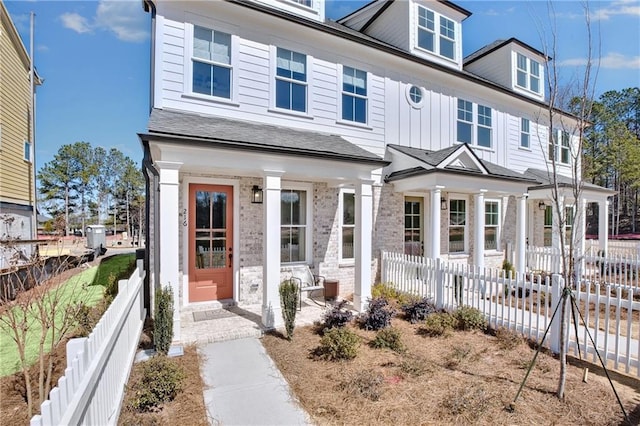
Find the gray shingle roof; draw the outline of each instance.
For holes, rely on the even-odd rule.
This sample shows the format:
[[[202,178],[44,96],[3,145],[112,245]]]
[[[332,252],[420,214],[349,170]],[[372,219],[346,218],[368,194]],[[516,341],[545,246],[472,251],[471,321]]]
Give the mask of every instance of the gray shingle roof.
[[[231,146],[241,149],[248,149],[322,157],[383,164],[387,163],[382,158],[351,143],[337,135],[291,129],[292,128],[196,114],[164,109],[153,109],[148,124],[150,136],[173,136],[195,140],[200,143],[205,142],[215,145]]]
[[[530,168],[524,172],[524,175],[538,182],[541,189],[553,185],[553,183],[550,174],[547,170],[543,170]],[[615,193],[615,191],[588,182],[582,181],[582,185],[583,189],[598,191],[603,192]],[[559,185],[565,187],[574,185],[573,178],[561,175],[557,175],[557,181]],[[533,187],[529,189],[536,189]]]

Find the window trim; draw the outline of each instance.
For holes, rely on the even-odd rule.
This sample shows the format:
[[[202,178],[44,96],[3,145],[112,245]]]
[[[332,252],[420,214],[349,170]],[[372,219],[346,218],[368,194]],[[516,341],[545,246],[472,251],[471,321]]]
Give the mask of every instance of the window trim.
[[[24,140],[23,149],[23,157],[24,161],[30,164],[32,163],[33,155],[33,147],[32,143],[26,140]]]
[[[371,74],[363,69],[347,65],[338,64],[337,70],[338,84],[337,109],[336,113],[337,115],[337,123],[361,127],[370,128],[371,114],[370,116],[371,104],[370,100],[371,82]],[[344,74],[344,67],[346,67],[366,73],[366,95],[364,96],[349,92],[344,92],[343,88]],[[366,110],[364,123],[359,121],[345,119],[343,116],[343,95],[353,96],[361,99],[365,99]]]
[[[312,92],[310,83],[313,79],[312,68],[313,58],[311,55],[301,52],[295,48],[291,48],[287,45],[272,45],[270,49],[270,106],[269,111],[306,118],[313,118],[310,112],[312,109]],[[304,112],[277,107],[276,102],[277,93],[276,84],[277,80],[289,81],[295,84],[300,84],[305,86],[306,102],[306,107]],[[279,48],[303,55],[306,57],[306,81],[302,81],[289,79],[277,75],[277,53]]]
[[[520,129],[519,148],[531,151],[531,122],[528,118],[520,117]],[[527,146],[523,145],[523,136],[526,136],[527,140]],[[524,125],[525,121],[527,124],[527,131],[524,130]]]
[[[543,215],[543,247],[553,247],[553,224],[554,220],[553,215],[553,207],[549,205],[546,205]],[[545,240],[545,235],[549,229],[551,236],[548,245]],[[546,218],[549,213],[552,222],[548,224]]]
[[[354,246],[355,244],[355,232],[356,222],[355,211],[354,214],[354,221],[353,225],[344,225],[344,194],[353,194],[355,203],[355,190],[348,188],[341,188],[339,192],[339,204],[338,209],[340,217],[339,218],[338,246],[338,256],[339,264],[355,264],[355,246],[354,249],[353,257],[349,258],[343,258],[343,231],[345,227],[353,228],[354,232]]]
[[[490,151],[494,151],[495,143],[495,133],[493,130],[493,126],[495,121],[494,116],[494,108],[485,104],[481,104],[459,97],[455,101],[455,143],[467,143],[472,147],[478,149]],[[471,139],[468,143],[459,139],[458,125],[460,123],[471,125]],[[460,101],[471,104],[471,121],[459,118],[460,107],[459,105]],[[479,145],[479,132],[480,128],[489,129],[490,146]],[[480,123],[480,107],[488,109],[492,112],[488,119],[492,122],[490,127]],[[464,110],[466,115],[469,110]]]
[[[543,94],[543,67],[542,63],[514,50],[514,87],[521,89],[540,96]],[[524,73],[526,82],[525,86],[520,85],[518,81],[518,75],[520,72]],[[538,91],[531,89],[531,84],[532,78],[536,78],[538,81]],[[533,74],[532,70],[533,68],[533,63],[537,64],[538,68],[538,75]],[[521,68],[519,62],[520,57],[524,58],[526,68]]]
[[[183,92],[182,97],[223,104],[239,106],[238,99],[239,77],[238,67],[239,47],[239,38],[235,34],[236,28],[225,23],[213,20],[205,19],[197,15],[187,14],[186,19],[190,20],[185,25],[185,33],[184,52],[183,56],[184,62],[183,87]],[[193,90],[193,56],[195,25],[210,30],[229,34],[231,43],[230,52],[231,57],[229,67],[231,71],[230,86],[230,98],[218,97],[195,92]]]
[[[452,255],[469,254],[469,204],[468,197],[462,196],[464,195],[449,194],[448,201],[449,204],[447,222],[447,254]],[[452,226],[456,227],[460,227],[460,225],[451,225],[451,213],[453,210],[451,207],[451,201],[464,201],[465,205],[465,224],[461,227],[463,227],[463,231],[464,245],[463,251],[459,251],[453,252],[450,250],[451,240],[450,230]]]
[[[435,55],[447,61],[457,63],[459,58],[458,49],[460,38],[459,23],[449,17],[429,8],[417,3],[415,15],[415,28],[414,32],[415,40],[414,45],[415,49]],[[421,30],[431,33],[433,36],[433,51],[425,47],[419,45],[419,36]],[[442,38],[453,42],[453,58],[441,54],[440,43]],[[428,26],[424,26],[420,25],[420,13],[421,9],[428,13],[433,13],[433,29],[429,29]],[[452,39],[442,32],[442,18],[453,23],[454,38]]]
[[[426,94],[426,90],[422,87],[418,85],[414,84],[407,84],[405,88],[405,94],[408,102],[412,107],[416,109],[420,109],[424,107],[425,103]],[[419,89],[421,98],[419,102],[415,102],[412,98],[411,92],[413,88]]]
[[[551,128],[552,136],[551,140],[548,144],[547,162],[556,162],[557,165],[564,166],[569,166],[572,164],[571,145],[571,141],[572,135],[567,131],[560,129],[555,129]],[[564,162],[562,159],[565,152],[567,156],[567,162]]]
[[[283,192],[289,190],[306,191],[306,215],[305,236],[306,240],[305,255],[305,260],[292,262],[283,262],[280,258],[280,264],[283,265],[306,264],[311,265],[313,264],[313,204],[313,184],[309,183],[286,181],[282,181],[280,193],[281,191],[280,200]],[[282,219],[280,219],[280,233],[282,229]]]
[[[497,252],[501,251],[501,246],[500,242],[502,230],[502,223],[501,219],[502,215],[502,205],[501,200],[497,199],[490,198],[484,200],[485,206],[485,233],[484,231],[485,239],[485,243],[484,250],[486,251]],[[496,211],[497,219],[497,224],[493,225],[487,225],[486,217],[487,211],[487,207],[486,209],[488,203],[495,203],[497,206],[497,213]],[[496,229],[496,249],[487,249],[486,244],[486,231],[487,227],[491,227]]]

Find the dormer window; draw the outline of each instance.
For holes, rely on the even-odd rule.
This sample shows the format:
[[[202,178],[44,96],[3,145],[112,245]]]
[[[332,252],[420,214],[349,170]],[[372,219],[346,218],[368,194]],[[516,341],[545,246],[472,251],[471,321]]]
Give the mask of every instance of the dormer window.
[[[516,85],[519,87],[539,94],[541,91],[541,68],[540,63],[525,56],[517,52],[516,75]]]
[[[418,18],[417,41],[418,47],[426,50],[435,54],[452,60],[456,60],[456,35],[455,22],[431,10],[418,5]]]

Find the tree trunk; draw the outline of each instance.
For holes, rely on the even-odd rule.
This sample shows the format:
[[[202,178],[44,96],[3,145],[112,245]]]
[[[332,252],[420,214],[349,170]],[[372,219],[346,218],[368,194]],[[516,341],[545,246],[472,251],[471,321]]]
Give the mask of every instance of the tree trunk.
[[[560,352],[559,356],[560,364],[560,372],[557,393],[557,397],[560,399],[564,399],[565,387],[567,371],[567,353],[566,349],[567,345],[566,343],[567,337],[567,310],[566,308],[568,300],[563,290],[561,301],[562,305],[560,311],[561,318],[560,341]]]

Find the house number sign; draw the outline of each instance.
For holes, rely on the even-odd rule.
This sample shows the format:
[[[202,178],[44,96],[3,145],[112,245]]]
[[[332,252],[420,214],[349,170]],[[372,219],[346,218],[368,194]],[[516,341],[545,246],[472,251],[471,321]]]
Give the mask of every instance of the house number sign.
[[[182,212],[183,219],[182,224],[183,227],[186,227],[187,225],[187,209],[183,209]]]

